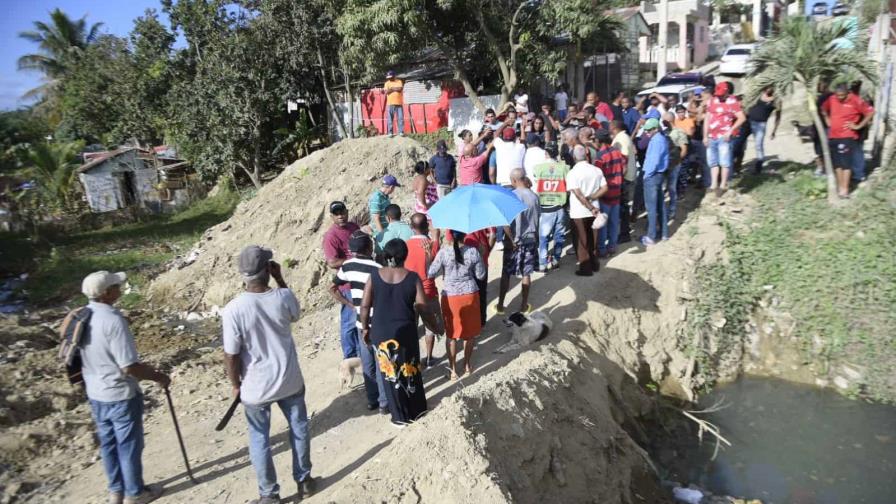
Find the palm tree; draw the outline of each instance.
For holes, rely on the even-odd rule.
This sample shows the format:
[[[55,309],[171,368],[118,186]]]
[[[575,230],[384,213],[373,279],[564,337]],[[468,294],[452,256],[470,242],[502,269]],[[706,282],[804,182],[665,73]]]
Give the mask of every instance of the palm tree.
[[[18,60],[18,69],[23,70],[36,70],[42,72],[47,83],[25,93],[25,97],[46,96],[53,88],[56,82],[72,64],[71,59],[76,56],[97,39],[102,23],[87,25],[86,16],[76,20],[72,20],[57,7],[50,14],[50,22],[34,21],[34,30],[21,32],[19,36],[27,40],[37,43],[39,47],[39,53],[22,55]]]
[[[27,156],[26,165],[33,176],[40,194],[45,204],[54,210],[69,212],[75,208],[75,201],[73,197],[73,185],[77,175],[76,168],[78,167],[77,156],[83,146],[79,141],[70,143],[39,143],[32,146]]]
[[[877,67],[865,54],[866,41],[861,38],[854,25],[845,20],[838,19],[818,23],[799,17],[791,17],[782,23],[779,34],[762,45],[752,58],[753,68],[748,77],[747,105],[754,103],[761,91],[769,87],[773,88],[777,96],[792,95],[795,82],[805,90],[806,106],[810,113],[821,143],[827,180],[828,200],[833,203],[837,200],[836,184],[825,127],[817,106],[817,91],[819,82],[830,83],[847,74],[857,75],[866,80],[877,83]]]

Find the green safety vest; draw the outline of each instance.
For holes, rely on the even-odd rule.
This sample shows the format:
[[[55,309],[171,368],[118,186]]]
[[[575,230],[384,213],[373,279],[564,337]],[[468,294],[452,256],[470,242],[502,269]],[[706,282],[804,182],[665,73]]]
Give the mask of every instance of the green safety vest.
[[[533,189],[537,194],[539,198],[539,202],[542,207],[562,206],[566,203],[568,195],[566,183],[566,178],[570,170],[566,163],[555,161],[547,161],[536,165],[533,169]]]

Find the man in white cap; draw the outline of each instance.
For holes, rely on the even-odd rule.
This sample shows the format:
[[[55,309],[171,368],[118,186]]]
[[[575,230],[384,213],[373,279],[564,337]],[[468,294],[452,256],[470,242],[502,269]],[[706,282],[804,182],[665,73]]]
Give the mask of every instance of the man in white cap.
[[[87,336],[81,346],[82,374],[97,430],[101,454],[109,484],[109,504],[144,504],[157,499],[162,493],[162,487],[144,485],[142,477],[142,451],[144,446],[143,415],[144,409],[142,392],[137,380],[153,380],[166,389],[171,382],[168,376],[140,362],[133,336],[125,319],[112,305],[121,297],[121,286],[126,280],[126,274],[99,271],[90,274],[82,281],[82,292],[89,300],[88,307],[91,312]]]
[[[304,383],[291,330],[291,324],[299,320],[300,308],[297,298],[284,282],[279,264],[272,260],[273,254],[271,250],[254,245],[245,247],[240,253],[238,263],[245,290],[227,304],[222,313],[224,358],[227,374],[233,388],[233,397],[240,396],[249,426],[249,447],[250,459],[256,473],[260,497],[250,504],[277,504],[281,502],[270,442],[271,406],[276,402],[288,422],[288,438],[293,457],[293,479],[297,483],[299,499],[314,492],[314,481],[311,476],[310,445]],[[269,282],[272,277],[279,288],[270,289]]]

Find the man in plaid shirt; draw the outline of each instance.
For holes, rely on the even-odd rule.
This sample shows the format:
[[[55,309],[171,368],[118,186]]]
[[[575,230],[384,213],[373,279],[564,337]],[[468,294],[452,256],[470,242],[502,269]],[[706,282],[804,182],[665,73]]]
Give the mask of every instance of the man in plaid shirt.
[[[607,192],[598,199],[601,212],[607,215],[607,224],[599,230],[598,243],[598,253],[601,258],[607,257],[615,253],[618,241],[620,226],[620,207],[623,179],[627,164],[627,159],[618,148],[612,146],[613,138],[609,131],[602,129],[596,133],[599,149],[595,164],[603,173],[607,183]]]

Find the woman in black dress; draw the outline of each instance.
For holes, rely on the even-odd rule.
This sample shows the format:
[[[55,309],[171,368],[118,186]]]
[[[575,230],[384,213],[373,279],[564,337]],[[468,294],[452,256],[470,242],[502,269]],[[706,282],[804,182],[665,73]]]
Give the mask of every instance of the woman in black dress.
[[[360,314],[365,344],[374,344],[378,364],[386,382],[386,394],[393,424],[402,427],[422,416],[427,410],[420,365],[420,354],[417,327],[418,312],[429,329],[437,326],[434,315],[429,312],[421,281],[417,274],[402,267],[409,252],[406,245],[401,239],[392,239],[384,245],[384,267],[372,273],[365,287]],[[371,324],[371,309],[376,315]]]

